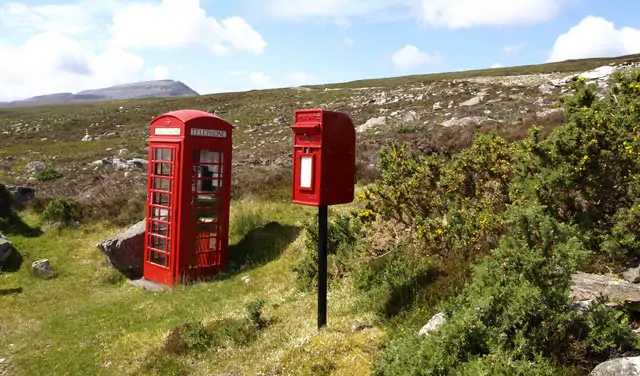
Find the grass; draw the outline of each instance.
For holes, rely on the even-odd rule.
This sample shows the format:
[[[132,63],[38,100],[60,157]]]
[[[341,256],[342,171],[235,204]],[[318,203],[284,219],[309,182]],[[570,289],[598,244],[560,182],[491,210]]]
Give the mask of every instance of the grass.
[[[300,222],[316,211],[311,208],[280,202],[251,201],[233,203],[231,251],[245,255],[260,254],[265,247],[272,255],[261,262],[252,262],[247,270],[221,277],[214,281],[179,287],[170,293],[155,293],[134,288],[104,262],[94,243],[119,232],[119,228],[97,225],[59,231],[51,230],[37,237],[10,235],[24,260],[19,270],[0,274],[0,298],[0,358],[7,359],[0,366],[20,375],[52,375],[75,374],[108,375],[167,375],[171,370],[194,375],[219,374],[225,372],[310,375],[331,373],[335,375],[366,374],[377,342],[384,336],[384,332],[373,325],[375,320],[365,312],[355,313],[352,306],[354,294],[347,285],[329,292],[329,327],[320,334],[316,329],[316,295],[295,290],[292,268],[304,234],[290,232],[288,238],[279,231],[266,231],[264,225],[272,222],[283,228],[299,228]],[[266,299],[264,314],[271,324],[258,332],[258,340],[244,344],[223,340],[205,351],[180,355],[162,353],[169,331],[188,322],[201,322],[210,326],[221,320],[238,320],[245,316],[244,304],[260,298]],[[57,272],[56,278],[45,280],[30,273],[31,261],[47,257]],[[38,218],[31,213],[24,218],[29,225],[39,227]],[[260,241],[246,239],[261,228]],[[354,322],[370,322],[363,328],[354,328]],[[249,275],[250,284],[241,280]]]

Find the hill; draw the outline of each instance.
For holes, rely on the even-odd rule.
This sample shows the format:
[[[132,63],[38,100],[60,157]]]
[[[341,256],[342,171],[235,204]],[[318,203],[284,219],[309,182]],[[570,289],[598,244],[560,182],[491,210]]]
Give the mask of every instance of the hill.
[[[75,94],[71,93],[62,93],[43,95],[11,102],[0,102],[0,107],[17,106],[36,106],[56,104],[64,104],[84,102],[94,102],[131,99],[162,97],[174,97],[197,96],[197,93],[182,82],[171,80],[156,80],[150,81],[133,83],[113,86],[99,89],[85,90]]]

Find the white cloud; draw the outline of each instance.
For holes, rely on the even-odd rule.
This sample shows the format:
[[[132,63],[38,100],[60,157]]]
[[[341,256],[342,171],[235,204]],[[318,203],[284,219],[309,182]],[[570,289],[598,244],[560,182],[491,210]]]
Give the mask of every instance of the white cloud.
[[[539,23],[552,19],[560,12],[561,5],[568,0],[485,0],[481,1],[475,0],[317,0],[311,1],[289,0],[274,0],[267,2],[261,0],[268,8],[271,14],[276,17],[298,21],[315,20],[319,18],[331,20],[338,23],[341,18],[363,17],[381,20],[409,18],[417,19],[431,25],[454,29],[478,26],[519,26]]]
[[[199,0],[162,0],[162,3],[134,3],[121,7],[115,12],[110,30],[112,34],[110,44],[123,48],[146,48],[167,49],[179,47],[199,45],[209,46],[214,53],[227,52],[230,47],[236,49],[258,54],[262,54],[267,44],[259,33],[252,28],[242,17],[230,17],[219,21],[207,15],[206,11],[200,6]]]
[[[522,45],[524,44],[519,44],[515,45],[509,45],[503,46],[501,50],[504,54],[509,55],[517,55],[524,46]]]
[[[227,46],[220,44],[214,44],[211,48],[212,53],[213,53],[218,56],[226,56],[231,54],[231,49]]]
[[[152,3],[118,0],[62,0],[54,5],[29,5],[24,2],[13,1],[0,3],[0,32],[11,37],[25,32],[27,41],[23,44],[4,42],[0,39],[0,101],[15,100],[33,96],[62,92],[75,92],[83,90],[152,79],[165,79],[183,69],[158,65],[145,66],[145,61],[136,53],[131,52],[132,48],[163,49],[196,46],[221,56],[240,50],[258,54],[262,53],[266,44],[260,35],[241,17],[229,17],[219,21],[209,16],[197,0],[163,0]]]
[[[153,68],[152,73],[151,75],[153,80],[165,80],[170,78],[171,74],[170,70],[166,67],[162,66],[155,66],[157,67]]]
[[[574,59],[622,55],[640,53],[640,30],[627,27],[617,29],[614,24],[601,17],[588,16],[579,22],[579,23],[557,38],[548,57],[548,61],[561,61],[569,59]]]
[[[37,95],[61,92],[75,92],[90,88],[95,88],[138,81],[144,79],[144,62],[142,58],[134,54],[115,48],[111,48],[99,53],[85,49],[76,40],[56,32],[45,32],[33,36],[22,46],[0,45],[0,101],[15,100]]]
[[[85,0],[79,2],[69,3],[34,5],[29,5],[19,2],[8,2],[0,6],[0,26],[10,27],[28,33],[33,33],[49,31],[67,35],[77,35],[97,31],[97,20],[99,16],[106,14],[116,6],[115,0]]]
[[[317,83],[317,79],[312,75],[302,72],[292,72],[294,73],[289,73],[282,75],[286,83],[293,86],[310,85]]]
[[[271,77],[267,75],[262,72],[255,72],[249,74],[249,79],[254,88],[263,89],[273,88],[277,86],[273,81]]]
[[[490,67],[493,69],[499,68],[503,68],[505,66],[500,63],[495,63]]]
[[[432,25],[447,27],[453,29],[466,28],[476,26],[521,26],[535,24],[553,19],[559,13],[562,0],[486,0],[482,1],[472,0],[421,0],[422,19]]]
[[[355,41],[351,38],[347,37],[346,39],[345,37],[343,41],[345,45],[349,46],[353,46],[355,43]]]
[[[402,71],[405,71],[423,67],[429,65],[440,63],[442,60],[441,56],[437,53],[433,54],[429,54],[419,50],[416,46],[407,44],[402,48],[398,50],[392,55],[392,59],[395,69]]]

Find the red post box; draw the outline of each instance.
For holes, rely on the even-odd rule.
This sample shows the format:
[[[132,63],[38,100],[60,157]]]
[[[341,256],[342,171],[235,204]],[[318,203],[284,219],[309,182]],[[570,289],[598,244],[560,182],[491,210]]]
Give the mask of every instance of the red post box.
[[[147,188],[144,278],[162,284],[171,286],[185,280],[213,275],[227,267],[232,145],[232,125],[216,116],[206,112],[195,110],[183,110],[166,113],[152,120],[149,145],[148,184]]]
[[[292,201],[297,204],[313,206],[324,206],[348,203],[354,200],[355,170],[356,155],[355,150],[356,142],[354,125],[350,117],[345,113],[320,109],[296,110],[295,115],[295,123],[291,128],[294,134]]]
[[[318,329],[323,328],[326,324],[327,298],[327,230],[328,206],[352,202],[354,198],[356,147],[355,129],[352,121],[347,114],[335,111],[326,111],[322,109],[313,109],[309,110],[296,110],[295,115],[295,123],[291,128],[294,133],[292,199],[293,203],[318,207]]]

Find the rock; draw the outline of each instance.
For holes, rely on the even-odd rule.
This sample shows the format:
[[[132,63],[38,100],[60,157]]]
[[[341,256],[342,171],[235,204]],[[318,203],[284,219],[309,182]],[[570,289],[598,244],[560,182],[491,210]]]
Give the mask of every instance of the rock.
[[[442,106],[440,102],[436,102],[435,104],[434,102],[433,109],[434,111],[441,110],[442,108]]]
[[[546,117],[555,113],[562,112],[565,110],[561,108],[553,108],[551,109],[547,109],[540,111],[539,110],[536,114],[537,117],[541,118]]]
[[[251,278],[248,276],[244,276],[240,279],[247,284],[249,284],[251,282]]]
[[[24,206],[26,204],[35,198],[35,194],[36,192],[34,188],[19,186],[7,186],[8,190],[13,193],[14,199]]]
[[[477,125],[483,122],[485,119],[484,117],[476,116],[468,116],[470,117],[465,117],[459,119],[455,117],[451,119],[444,121],[441,125],[445,127],[460,126],[468,126]]]
[[[636,266],[634,267],[628,268],[623,271],[622,275],[625,280],[631,283],[640,283],[640,266]]]
[[[356,128],[356,132],[362,133],[375,127],[376,126],[381,125],[385,125],[386,123],[386,117],[379,117],[375,118],[372,118],[368,120],[363,124],[357,127]]]
[[[32,174],[39,173],[45,170],[46,166],[42,161],[35,161],[28,163],[26,166],[28,172]]]
[[[129,150],[125,148],[123,149],[118,150],[118,155],[121,156],[122,156],[129,153]]]
[[[8,259],[11,254],[13,247],[12,243],[5,237],[0,233],[0,264],[2,264]]]
[[[428,322],[428,323],[421,328],[419,332],[420,335],[428,335],[429,332],[434,330],[436,329],[446,322],[446,318],[444,314],[445,313],[440,312],[432,317]]]
[[[593,304],[594,300],[587,300],[583,301],[579,301],[572,303],[570,307],[573,309],[577,309],[578,310],[580,314],[585,314],[592,304]]]
[[[403,118],[403,122],[413,122],[419,120],[420,118],[419,114],[415,111],[411,110],[405,114]]]
[[[32,264],[32,268],[33,272],[40,276],[46,277],[51,275],[53,273],[53,269],[48,259],[42,259],[40,260],[34,261]]]
[[[584,72],[579,75],[579,77],[583,77],[586,80],[604,79],[608,79],[616,69],[616,67],[608,65],[606,66],[602,66],[589,71]]]
[[[130,168],[135,169],[133,168],[143,169],[147,167],[148,165],[148,161],[140,158],[135,158],[130,160],[126,161],[126,163]]]
[[[84,142],[90,141],[94,140],[93,139],[89,134],[87,134],[80,140]]]
[[[122,272],[129,277],[133,278],[142,276],[144,263],[144,237],[146,224],[146,220],[143,220],[130,227],[124,232],[102,242],[95,246],[104,254],[111,265]]]
[[[460,106],[474,106],[482,102],[483,96],[478,95],[478,96],[475,97],[468,100],[464,102],[460,103]]]
[[[600,294],[609,297],[610,302],[614,304],[629,303],[629,308],[633,310],[638,310],[640,306],[640,285],[635,285],[623,280],[620,280],[605,276],[582,273],[577,273],[572,276],[571,298],[575,301],[583,301],[596,299]]]
[[[548,95],[552,94],[554,88],[553,85],[546,83],[544,83],[539,86],[539,89],[542,94]]]
[[[600,364],[594,368],[590,374],[592,376],[640,376],[640,355],[635,357],[629,357],[613,359]]]

